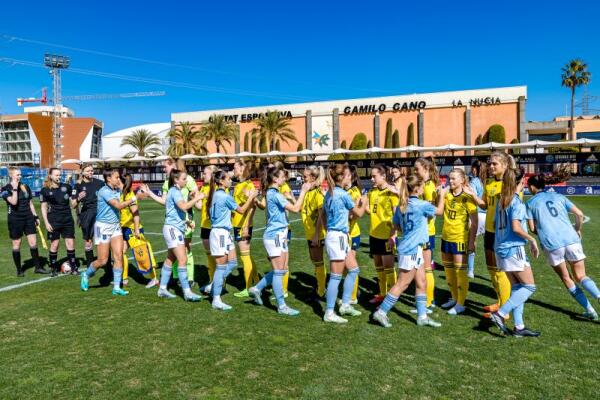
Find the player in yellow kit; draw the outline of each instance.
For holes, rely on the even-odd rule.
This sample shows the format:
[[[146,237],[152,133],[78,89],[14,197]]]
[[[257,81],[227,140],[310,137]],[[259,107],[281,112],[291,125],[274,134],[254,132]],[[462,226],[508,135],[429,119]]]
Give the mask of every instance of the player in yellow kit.
[[[350,238],[351,250],[356,258],[356,251],[360,248],[361,242],[361,232],[357,217],[351,213],[350,217],[349,234]],[[350,195],[352,199],[359,208],[360,206],[359,201],[362,197],[362,189],[356,166],[350,166],[351,175],[352,177],[350,186],[345,189]],[[357,299],[359,283],[359,279],[357,277],[351,299],[350,304],[354,305],[358,303]]]
[[[373,188],[369,192],[367,198],[367,211],[370,216],[370,226],[369,239],[370,251],[373,258],[378,277],[379,287],[379,293],[369,302],[373,304],[378,304],[382,302],[387,292],[395,283],[396,279],[394,265],[395,260],[394,251],[394,243],[391,238],[392,226],[392,219],[395,209],[399,202],[399,197],[388,188],[387,175],[387,170],[385,166],[381,165],[377,165],[371,168],[371,178],[374,184]]]
[[[465,301],[468,293],[469,281],[467,270],[467,251],[474,251],[478,223],[477,208],[471,196],[465,193],[463,189],[468,183],[465,173],[462,169],[455,168],[449,173],[448,180],[450,189],[446,194],[444,200],[444,208],[441,249],[444,269],[447,283],[451,293],[451,298],[440,307],[448,310],[448,315],[456,315],[465,312]]]
[[[323,259],[323,253],[325,233],[325,228],[321,216],[321,208],[323,207],[324,197],[321,186],[325,177],[324,168],[312,165],[304,169],[303,174],[304,182],[313,184],[313,188],[306,193],[301,210],[301,217],[308,246],[310,258],[314,266],[317,283],[317,297],[321,298],[325,295],[326,283],[326,272]]]
[[[512,156],[506,154],[501,152],[494,152],[490,157],[488,165],[489,169],[488,173],[489,177],[484,184],[483,198],[479,198],[472,189],[466,187],[465,192],[471,195],[478,206],[486,210],[486,219],[484,241],[485,257],[488,270],[494,290],[496,291],[498,302],[494,304],[484,307],[485,312],[484,316],[489,317],[489,313],[497,311],[510,297],[511,291],[511,285],[506,273],[500,270],[496,265],[496,260],[494,247],[495,239],[495,220],[496,208],[502,192],[502,181],[505,171],[509,168],[516,169],[516,164]]]
[[[435,221],[435,217],[428,219],[428,226],[429,242],[424,244],[423,249],[423,254],[427,285],[426,295],[427,299],[426,305],[429,311],[435,306],[434,298],[435,286],[433,253],[435,249],[436,240],[435,239],[436,232]],[[436,165],[431,159],[425,158],[419,158],[415,163],[415,172],[425,181],[422,197],[422,199],[435,205],[437,202],[437,187],[439,184],[439,176]]]
[[[234,234],[234,240],[237,244],[240,252],[240,257],[243,268],[245,283],[245,289],[233,295],[241,298],[249,297],[248,290],[250,287],[257,284],[259,280],[256,265],[251,255],[251,244],[253,224],[253,218],[256,207],[252,206],[243,214],[240,214],[235,211],[232,212],[232,222]],[[238,181],[233,190],[233,196],[235,201],[239,206],[243,206],[249,199],[248,194],[256,189],[250,177],[253,174],[254,164],[251,160],[246,162],[238,160],[234,163],[234,175]]]

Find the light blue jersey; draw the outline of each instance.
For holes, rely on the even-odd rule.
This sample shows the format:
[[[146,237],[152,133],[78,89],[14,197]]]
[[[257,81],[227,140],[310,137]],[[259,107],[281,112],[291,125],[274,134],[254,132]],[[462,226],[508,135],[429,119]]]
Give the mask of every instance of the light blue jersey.
[[[518,194],[515,194],[507,209],[502,209],[500,201],[496,207],[495,222],[495,243],[494,248],[497,255],[504,259],[511,257],[517,252],[518,248],[527,244],[527,240],[523,239],[514,232],[512,228],[512,221],[516,220],[520,221],[523,230],[527,233],[526,216],[526,208]]]
[[[324,210],[326,214],[327,222],[327,231],[337,231],[345,233],[349,233],[349,212],[355,205],[350,195],[343,189],[337,186],[333,190],[333,196],[329,190],[328,190],[325,196],[324,203]]]
[[[175,227],[183,233],[186,229],[186,212],[178,207],[177,203],[185,200],[181,191],[178,187],[172,186],[167,193],[165,204],[166,212],[165,225],[170,225]]]
[[[484,196],[483,195],[484,190],[483,185],[479,177],[477,177],[471,176],[469,184],[476,194],[480,199]],[[487,212],[479,207],[477,209],[478,213],[485,213]]]
[[[580,243],[580,238],[573,227],[569,218],[568,213],[574,206],[572,202],[564,196],[554,192],[540,191],[527,202],[527,219],[535,221],[536,230],[542,246],[546,250],[552,251],[576,243]]]
[[[399,226],[402,231],[402,238],[397,240],[397,251],[399,255],[413,255],[417,254],[418,247],[429,241],[428,224],[428,218],[433,217],[437,208],[427,201],[418,199],[416,196],[410,196],[408,202],[405,212],[401,211],[400,207],[396,208],[393,218],[394,225]]]
[[[218,228],[228,230],[232,230],[231,212],[237,209],[238,205],[232,196],[220,188],[216,190],[213,194],[210,213],[211,224],[212,228]]]
[[[288,203],[287,199],[275,188],[268,188],[266,195],[266,206],[267,220],[265,232],[262,238],[271,239],[275,239],[277,233],[282,231],[288,227],[288,219],[284,209]]]
[[[118,202],[120,198],[120,192],[111,188],[109,185],[105,185],[98,191],[97,196],[97,202],[96,221],[111,224],[118,224],[120,220],[120,211],[108,203],[115,198]]]

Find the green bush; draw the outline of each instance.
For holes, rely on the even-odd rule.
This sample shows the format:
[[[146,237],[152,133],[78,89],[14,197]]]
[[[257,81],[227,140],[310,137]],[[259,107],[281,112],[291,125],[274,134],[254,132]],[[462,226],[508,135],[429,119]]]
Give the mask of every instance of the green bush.
[[[495,124],[491,126],[490,127],[486,133],[484,139],[484,143],[488,143],[492,142],[499,143],[505,143],[505,130],[503,126],[498,124]]]
[[[302,143],[299,143],[297,147],[297,152],[302,152],[300,151],[304,150],[304,148]],[[298,156],[297,159],[297,161],[304,161],[304,157]]]
[[[520,149],[516,148],[514,149],[510,149],[509,153],[512,154],[520,154]],[[513,138],[515,139],[511,140],[510,144],[515,144],[520,143],[518,139],[517,138]]]
[[[400,139],[399,132],[397,129],[393,131],[392,138],[392,147],[395,148],[399,148],[400,146]],[[395,153],[391,155],[393,156],[391,157],[397,158],[401,157],[401,154],[399,153]]]
[[[393,147],[392,142],[392,131],[393,129],[392,122],[391,118],[389,118],[386,123],[386,129],[384,146],[382,146],[386,149],[389,149]],[[393,156],[391,154],[387,154],[386,153],[385,157],[389,158]]]
[[[249,144],[249,132],[246,132],[244,135],[244,147],[243,151],[250,151]]]
[[[365,134],[359,131],[354,137],[350,145],[349,150],[363,150],[369,148],[369,142]],[[353,159],[362,159],[366,158],[366,154],[358,154],[356,155],[352,155],[348,158]]]
[[[346,140],[343,140],[340,145],[340,148],[345,149],[347,149],[347,144]]]

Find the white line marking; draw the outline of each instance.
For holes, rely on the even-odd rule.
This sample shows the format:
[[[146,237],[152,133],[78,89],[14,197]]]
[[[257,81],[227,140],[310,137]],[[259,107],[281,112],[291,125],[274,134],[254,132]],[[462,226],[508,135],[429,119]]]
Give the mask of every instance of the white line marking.
[[[29,281],[0,288],[0,292],[4,292],[16,289],[27,286],[33,284],[46,281],[51,279],[55,279],[52,277],[45,277],[43,278],[37,279]],[[58,277],[62,277],[67,275],[58,275]]]

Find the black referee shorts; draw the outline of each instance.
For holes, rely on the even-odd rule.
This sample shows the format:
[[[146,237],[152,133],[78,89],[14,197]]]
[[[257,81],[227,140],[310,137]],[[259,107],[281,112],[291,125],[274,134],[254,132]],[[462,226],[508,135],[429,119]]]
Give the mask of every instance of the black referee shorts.
[[[56,221],[55,222],[49,221],[52,226],[53,230],[52,232],[47,232],[47,236],[48,240],[52,241],[60,239],[61,237],[66,239],[67,238],[74,239],[75,235],[74,223],[71,217],[69,215],[69,219],[65,218],[65,220],[60,222]]]
[[[92,239],[94,235],[94,226],[96,218],[96,211],[95,210],[87,212],[79,214],[79,225],[81,228],[84,241],[88,241]]]
[[[7,221],[8,223],[9,236],[11,240],[15,240],[19,239],[24,235],[36,235],[36,227],[35,220],[33,216],[20,217],[13,216],[9,216]]]

